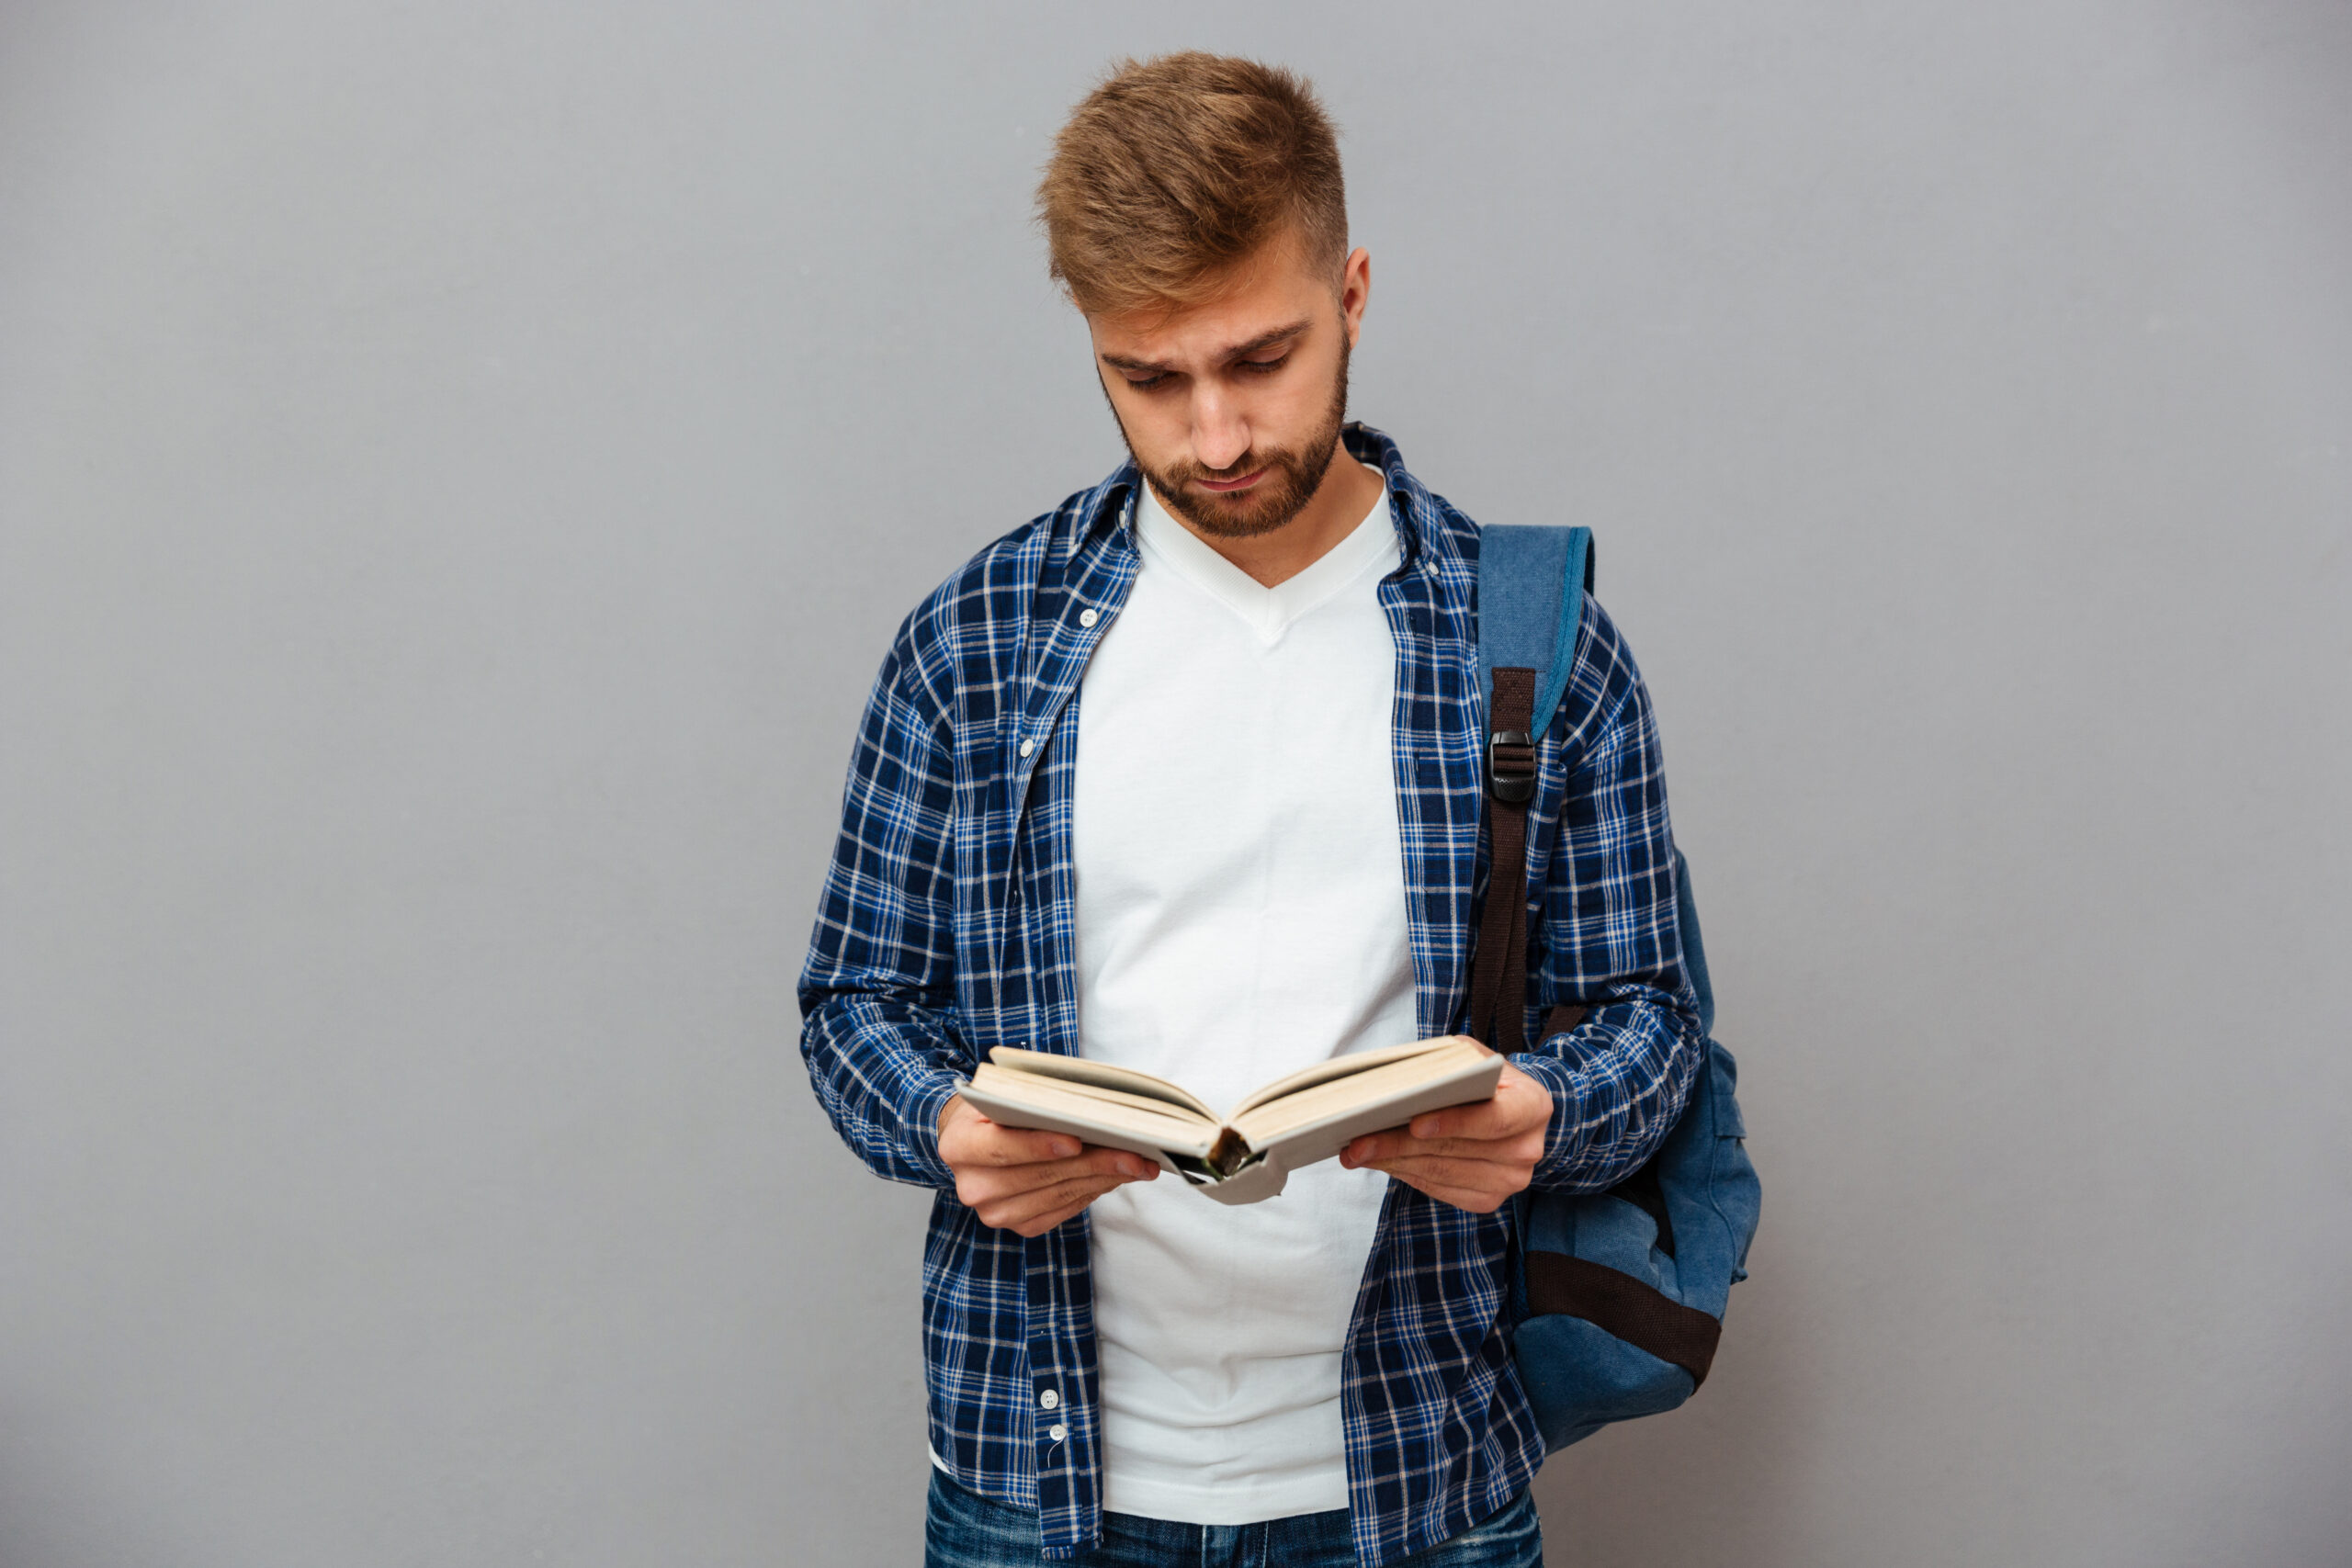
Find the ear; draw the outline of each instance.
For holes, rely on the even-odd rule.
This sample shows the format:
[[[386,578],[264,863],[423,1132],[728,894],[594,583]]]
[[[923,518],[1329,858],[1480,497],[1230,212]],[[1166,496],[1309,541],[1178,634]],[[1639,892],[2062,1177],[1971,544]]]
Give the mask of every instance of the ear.
[[[1357,343],[1370,287],[1370,260],[1367,249],[1358,248],[1350,254],[1343,265],[1340,284],[1340,302],[1350,347],[1353,348]]]

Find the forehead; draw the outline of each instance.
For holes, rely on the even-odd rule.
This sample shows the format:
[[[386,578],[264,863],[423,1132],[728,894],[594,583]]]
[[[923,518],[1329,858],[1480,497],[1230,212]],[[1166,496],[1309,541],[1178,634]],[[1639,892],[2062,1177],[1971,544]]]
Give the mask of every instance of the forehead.
[[[1211,362],[1268,333],[1301,321],[1317,320],[1331,310],[1330,287],[1309,267],[1295,244],[1271,245],[1235,265],[1219,278],[1211,296],[1198,303],[1092,315],[1087,317],[1096,353],[1122,358],[1166,363]]]

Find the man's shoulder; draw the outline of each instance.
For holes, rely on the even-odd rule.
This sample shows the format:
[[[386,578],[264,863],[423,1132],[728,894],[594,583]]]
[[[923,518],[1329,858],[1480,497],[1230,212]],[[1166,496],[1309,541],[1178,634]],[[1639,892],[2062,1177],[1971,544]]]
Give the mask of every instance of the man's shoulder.
[[[1058,580],[1094,536],[1105,508],[1117,504],[1121,491],[1132,481],[1132,469],[1125,466],[1097,484],[1071,493],[1057,505],[1013,528],[977,550],[926,595],[907,616],[893,645],[893,658],[924,672],[927,679],[954,681],[955,671],[977,655],[985,660],[1016,642],[1043,585]]]
[[[1476,522],[1408,470],[1396,441],[1383,431],[1360,422],[1350,422],[1341,431],[1347,453],[1380,475],[1419,557],[1443,580],[1458,590],[1475,578],[1479,526]]]
[[[1565,742],[1581,750],[1646,710],[1648,700],[1642,675],[1622,630],[1596,596],[1585,593],[1573,663],[1555,718]]]

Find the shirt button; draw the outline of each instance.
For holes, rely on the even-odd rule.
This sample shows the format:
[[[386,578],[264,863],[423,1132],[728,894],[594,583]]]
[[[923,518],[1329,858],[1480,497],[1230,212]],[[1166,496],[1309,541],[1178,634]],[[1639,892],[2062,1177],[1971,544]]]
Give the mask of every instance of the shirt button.
[[[1079,624],[1083,627],[1091,627],[1097,624],[1099,617],[1097,610],[1091,607],[1081,611],[1078,617]]]
[[[1038,1399],[1039,1404],[1044,1409],[1051,1410],[1058,1406],[1059,1401],[1057,1391],[1048,1388],[1040,1393]]]
[[[1063,1441],[1067,1437],[1067,1427],[1061,1424],[1057,1423],[1048,1428],[1048,1436],[1051,1440],[1057,1443]]]
[[[1031,756],[1036,748],[1035,739],[1022,740],[1019,750],[1019,754],[1024,758]]]

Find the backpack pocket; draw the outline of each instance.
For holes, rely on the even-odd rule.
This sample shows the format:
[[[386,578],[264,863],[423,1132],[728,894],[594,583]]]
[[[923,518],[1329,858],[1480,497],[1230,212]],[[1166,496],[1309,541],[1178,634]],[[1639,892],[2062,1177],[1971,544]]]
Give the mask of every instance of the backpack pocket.
[[[1746,1131],[1743,1115],[1735,1095],[1736,1065],[1728,1049],[1711,1042],[1708,1066],[1710,1100],[1714,1121],[1712,1158],[1705,1187],[1708,1201],[1723,1226],[1723,1235],[1731,1247],[1729,1279],[1733,1283],[1747,1279],[1746,1258],[1759,1219],[1761,1184],[1745,1147]]]

